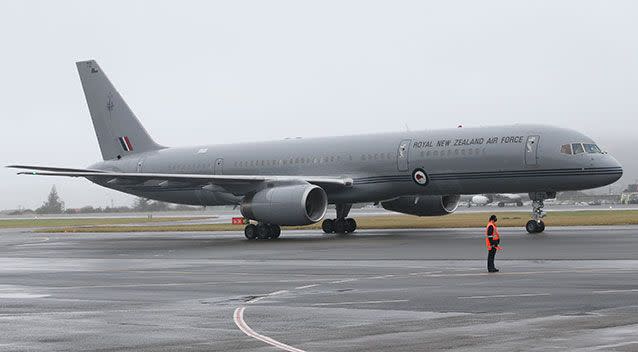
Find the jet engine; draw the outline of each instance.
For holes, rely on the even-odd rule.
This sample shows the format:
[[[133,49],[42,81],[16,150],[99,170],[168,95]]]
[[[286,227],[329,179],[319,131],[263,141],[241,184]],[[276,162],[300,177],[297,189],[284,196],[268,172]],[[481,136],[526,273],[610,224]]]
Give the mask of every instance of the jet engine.
[[[280,225],[287,225],[294,226],[311,224],[320,221],[324,216],[327,210],[328,202],[326,192],[321,188],[315,185],[305,184],[278,186],[267,188],[245,197],[241,203],[240,211],[245,218],[262,222]]]
[[[450,214],[456,210],[460,199],[460,195],[446,195],[444,196],[403,196],[389,201],[381,202],[381,205],[387,210],[388,210],[411,215],[424,216],[438,216]]]

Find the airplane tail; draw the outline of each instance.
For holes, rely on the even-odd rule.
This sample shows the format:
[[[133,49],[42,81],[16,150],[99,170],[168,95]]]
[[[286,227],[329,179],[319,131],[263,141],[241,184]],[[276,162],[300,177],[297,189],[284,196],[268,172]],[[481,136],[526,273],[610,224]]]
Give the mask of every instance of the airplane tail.
[[[76,62],[76,64],[101,151],[104,160],[117,159],[128,155],[165,148],[153,140],[136,117],[124,100],[113,86],[95,60]]]

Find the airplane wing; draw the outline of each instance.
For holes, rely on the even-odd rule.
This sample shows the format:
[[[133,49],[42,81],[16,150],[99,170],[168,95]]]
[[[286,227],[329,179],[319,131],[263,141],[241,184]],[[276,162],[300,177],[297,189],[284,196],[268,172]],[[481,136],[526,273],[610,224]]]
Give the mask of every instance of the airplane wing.
[[[24,165],[11,165],[5,167],[10,168],[22,169],[33,170],[43,171],[60,172],[88,172],[101,173],[106,172],[102,170],[90,169],[64,168],[60,167],[38,166]]]
[[[352,178],[341,178],[314,176],[255,175],[222,175],[188,174],[146,173],[127,173],[88,169],[76,169],[41,166],[19,165],[11,165],[7,168],[31,170],[19,172],[20,175],[83,177],[93,181],[101,181],[107,184],[127,186],[140,185],[153,180],[153,187],[165,185],[171,182],[190,186],[197,185],[205,186],[211,184],[223,187],[236,194],[244,194],[249,192],[261,183],[269,181],[274,182],[301,181],[317,185],[323,188],[344,187],[350,187],[353,183]]]

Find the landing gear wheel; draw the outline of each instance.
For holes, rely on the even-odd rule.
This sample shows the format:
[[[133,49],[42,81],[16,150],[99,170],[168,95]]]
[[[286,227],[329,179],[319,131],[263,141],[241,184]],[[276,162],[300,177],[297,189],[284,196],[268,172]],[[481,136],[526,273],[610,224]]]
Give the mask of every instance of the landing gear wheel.
[[[529,194],[530,198],[532,201],[532,220],[528,221],[526,225],[526,230],[530,233],[539,233],[545,231],[545,224],[541,219],[546,215],[543,211],[544,204],[544,200],[553,198],[557,197],[555,192],[533,192]]]
[[[256,226],[257,230],[257,237],[261,240],[270,239],[271,235],[270,226],[266,224],[259,224]]]
[[[269,226],[270,234],[270,238],[272,239],[278,239],[281,233],[281,229],[279,225],[274,224],[270,224]]]
[[[505,203],[504,202],[500,202],[497,204],[499,208],[500,206],[501,208],[505,206]]]
[[[346,233],[346,223],[345,219],[338,219],[334,220],[334,231],[335,233],[342,234]]]
[[[248,240],[252,240],[256,239],[257,235],[257,228],[256,226],[252,224],[247,224],[249,225],[246,225],[244,230],[245,236]]]
[[[545,223],[541,220],[537,221],[535,220],[529,220],[526,225],[526,230],[530,233],[538,233],[543,232],[545,228]]]
[[[347,218],[346,221],[346,231],[349,233],[353,233],[355,230],[356,232],[357,225],[356,221],[352,218]]]
[[[327,234],[333,233],[334,231],[334,221],[331,219],[325,219],[322,223],[322,230]]]

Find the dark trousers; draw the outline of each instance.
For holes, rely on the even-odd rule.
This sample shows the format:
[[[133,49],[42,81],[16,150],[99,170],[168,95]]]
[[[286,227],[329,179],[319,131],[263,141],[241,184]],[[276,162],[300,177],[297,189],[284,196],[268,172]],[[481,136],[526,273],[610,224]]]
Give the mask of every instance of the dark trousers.
[[[488,271],[494,270],[495,269],[494,260],[497,249],[493,247],[492,248],[488,253],[487,263],[487,267]]]

